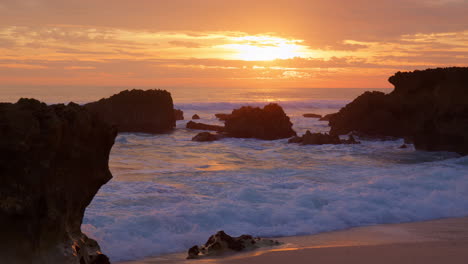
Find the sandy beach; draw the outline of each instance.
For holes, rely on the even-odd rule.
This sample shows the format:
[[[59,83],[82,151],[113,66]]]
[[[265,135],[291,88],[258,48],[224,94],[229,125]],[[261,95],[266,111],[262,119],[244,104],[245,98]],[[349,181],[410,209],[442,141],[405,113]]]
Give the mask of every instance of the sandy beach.
[[[345,263],[420,263],[428,264],[437,263],[468,263],[468,217],[463,218],[453,218],[422,222],[368,226],[339,231],[323,233],[315,235],[277,238],[285,244],[279,247],[215,258],[195,260],[185,260],[186,253],[174,254],[128,262],[119,262],[121,264],[185,263],[194,264],[216,263],[223,264],[250,263],[260,264],[265,263],[271,264],[278,263],[322,263],[326,264]]]

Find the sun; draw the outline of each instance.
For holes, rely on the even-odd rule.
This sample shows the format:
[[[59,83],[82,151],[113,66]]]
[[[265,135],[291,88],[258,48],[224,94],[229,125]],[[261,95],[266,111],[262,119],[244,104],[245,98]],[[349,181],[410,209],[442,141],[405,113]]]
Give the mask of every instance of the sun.
[[[296,57],[300,57],[304,55],[306,50],[306,47],[300,44],[302,40],[292,40],[270,36],[245,36],[233,39],[236,43],[224,45],[224,48],[231,50],[233,52],[235,59],[238,59],[248,61],[269,61],[277,59],[290,59]]]

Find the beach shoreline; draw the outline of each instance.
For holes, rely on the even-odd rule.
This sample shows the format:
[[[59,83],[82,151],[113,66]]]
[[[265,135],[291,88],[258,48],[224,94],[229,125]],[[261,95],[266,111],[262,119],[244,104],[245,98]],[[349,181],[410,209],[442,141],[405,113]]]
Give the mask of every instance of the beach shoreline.
[[[182,263],[197,264],[215,263],[224,264],[249,263],[268,264],[291,262],[300,264],[313,262],[318,263],[423,263],[465,263],[468,258],[468,217],[461,217],[408,223],[375,225],[362,227],[358,227],[345,230],[321,233],[313,235],[276,238],[285,243],[282,246],[220,257],[195,260],[185,260],[186,252],[159,256],[136,261],[116,262],[120,264]]]

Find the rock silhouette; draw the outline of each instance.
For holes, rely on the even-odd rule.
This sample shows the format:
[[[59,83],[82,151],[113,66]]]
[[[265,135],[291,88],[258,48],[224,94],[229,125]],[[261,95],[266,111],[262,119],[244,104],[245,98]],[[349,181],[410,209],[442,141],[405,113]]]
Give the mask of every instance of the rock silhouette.
[[[254,138],[268,140],[272,140],[291,137],[296,135],[289,118],[280,105],[272,103],[267,105],[263,108],[246,106],[233,110],[230,116],[225,122],[225,128],[226,132],[229,137],[246,138]]]
[[[107,98],[85,105],[90,111],[99,115],[99,117],[109,124],[117,126],[119,132],[163,133],[171,131],[175,126],[175,118],[172,98],[169,92],[162,90],[126,90]]]
[[[448,151],[457,152],[464,155],[468,154],[468,67],[454,67],[448,68],[427,69],[423,71],[399,72],[388,79],[396,88],[389,94],[378,92],[366,92],[344,107],[330,119],[331,134],[346,134],[352,131],[378,136],[404,137],[413,142],[416,149],[432,151]]]
[[[303,117],[310,118],[320,118],[318,119],[322,118],[322,116],[318,114],[311,113],[310,113],[303,114]]]
[[[108,165],[109,153],[117,133],[116,129],[107,124],[81,106],[74,104],[49,106],[34,99],[21,99],[16,104],[0,103],[0,125],[2,132],[0,139],[0,232],[1,236],[0,257],[2,263],[28,264],[33,263],[79,263],[86,264],[109,263],[108,258],[101,253],[98,243],[81,232],[81,225],[85,210],[101,186],[112,178]]]
[[[210,125],[202,123],[198,123],[193,121],[189,121],[186,125],[186,128],[190,129],[199,130],[207,130],[219,132],[224,132],[225,130],[226,129],[222,126],[214,125]]]
[[[184,120],[184,112],[182,110],[178,109],[174,109],[174,117],[176,121],[183,120]]]
[[[221,135],[217,134],[212,134],[208,132],[201,132],[192,138],[192,141],[205,142],[215,141],[221,139],[222,137]]]

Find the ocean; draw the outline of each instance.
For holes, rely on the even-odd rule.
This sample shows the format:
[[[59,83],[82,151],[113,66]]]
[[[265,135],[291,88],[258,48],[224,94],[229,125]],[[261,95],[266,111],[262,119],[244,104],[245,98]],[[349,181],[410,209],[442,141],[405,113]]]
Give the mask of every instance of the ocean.
[[[270,102],[279,103],[291,119],[298,134],[302,134],[307,130],[314,132],[328,132],[328,122],[302,117],[304,113],[326,114],[335,112],[367,89],[268,89],[258,90],[236,89],[169,89],[173,96],[176,108],[182,109],[186,120],[177,122],[177,128],[173,133],[161,135],[137,134],[119,134],[110,155],[110,168],[114,177],[109,183],[103,186],[86,211],[82,228],[85,233],[98,240],[104,253],[114,261],[131,260],[183,251],[194,245],[203,243],[218,230],[223,230],[232,235],[250,234],[255,236],[272,237],[303,235],[375,224],[408,222],[468,215],[468,158],[453,153],[416,151],[411,145],[406,149],[399,149],[404,140],[378,141],[361,140],[361,145],[340,145],[304,146],[287,143],[287,139],[271,141],[228,138],[209,143],[192,142],[191,138],[201,131],[185,129],[185,125],[193,114],[199,114],[203,123],[222,124],[214,117],[214,113],[227,113],[243,105],[262,106]],[[38,97],[50,103],[72,100],[84,102],[111,95],[116,90],[104,90],[87,96],[59,94],[49,97],[39,93]],[[388,89],[377,89],[389,93]]]

